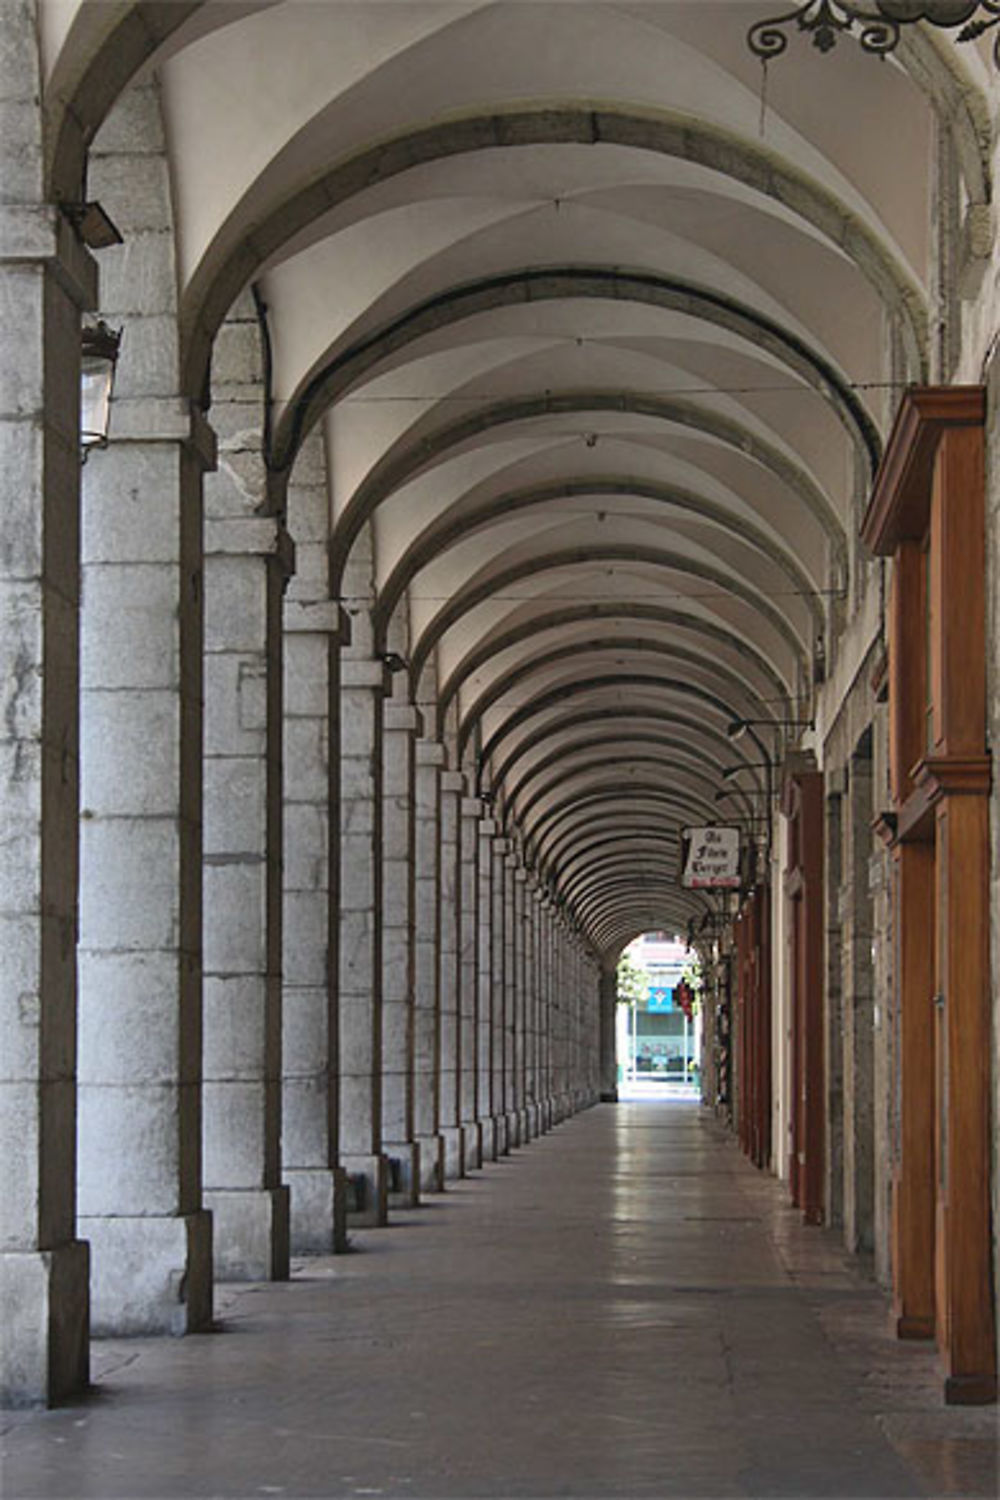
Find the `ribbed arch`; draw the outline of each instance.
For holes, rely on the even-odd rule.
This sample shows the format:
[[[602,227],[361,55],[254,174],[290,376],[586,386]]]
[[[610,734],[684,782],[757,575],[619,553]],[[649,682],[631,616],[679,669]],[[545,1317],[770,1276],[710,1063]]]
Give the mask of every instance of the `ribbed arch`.
[[[749,668],[765,680],[779,705],[789,703],[788,688],[769,663],[747,640],[707,619],[691,616],[670,607],[621,599],[611,602],[596,601],[553,609],[549,601],[540,599],[541,612],[514,626],[488,636],[467,653],[441,686],[437,701],[438,731],[440,735],[451,704],[466,680],[493,657],[528,640],[537,642],[544,635],[563,627],[585,621],[597,626],[600,622],[634,620],[697,633],[708,642],[744,658]]]
[[[353,544],[373,512],[397,490],[451,452],[476,439],[542,417],[573,414],[628,413],[700,432],[752,459],[790,491],[828,535],[833,556],[842,572],[846,566],[846,546],[843,529],[829,500],[808,473],[788,455],[743,424],[687,400],[637,391],[597,391],[544,392],[487,405],[456,421],[439,426],[419,423],[384,455],[360,483],[338,520],[331,543],[331,588],[336,593]],[[379,619],[384,629],[384,612],[379,610]]]
[[[703,689],[694,687],[684,680],[623,672],[617,674],[606,675],[583,682],[572,682],[540,694],[530,703],[511,713],[502,725],[490,735],[481,748],[480,754],[481,760],[487,760],[494,754],[501,743],[516,729],[538,714],[583,693],[593,693],[602,688],[642,688],[678,696],[682,701],[690,699],[718,713],[724,724],[739,716],[738,706]]]
[[[722,730],[682,713],[645,704],[604,707],[598,706],[579,711],[573,710],[526,735],[506,757],[499,758],[491,768],[490,784],[494,791],[503,786],[511,769],[528,753],[555,736],[584,727],[592,728],[596,724],[611,721],[620,725],[635,719],[664,724],[676,730],[687,731],[701,743],[711,747],[718,754],[731,753],[733,748]]]
[[[630,109],[603,100],[577,106],[541,100],[521,107],[504,107],[403,132],[349,158],[300,188],[269,203],[256,203],[250,196],[219,230],[185,292],[182,332],[187,355],[186,371],[191,392],[202,389],[212,341],[230,305],[261,264],[275,256],[318,217],[376,180],[383,181],[415,166],[470,152],[542,144],[609,144],[657,152],[703,165],[787,206],[855,263],[904,331],[910,378],[918,378],[924,367],[928,318],[922,294],[901,262],[870,225],[823,186],[761,145],[708,122],[663,110]],[[254,224],[252,240],[247,238],[247,221]]]
[[[849,382],[827,356],[765,314],[717,290],[652,272],[604,266],[548,266],[513,270],[452,287],[414,306],[330,357],[318,370],[306,376],[283,412],[275,432],[273,463],[278,471],[290,468],[302,441],[323,412],[390,357],[416,344],[422,337],[497,308],[576,297],[602,297],[659,307],[689,315],[737,335],[784,363],[831,404],[872,476],[878,463],[882,444],[876,425]]]
[[[615,653],[622,657],[661,656],[671,664],[692,667],[717,683],[720,691],[730,695],[728,701],[739,703],[747,688],[736,675],[720,665],[711,657],[656,638],[630,637],[595,637],[590,640],[561,645],[527,656],[497,678],[461,712],[458,745],[461,754],[484,715],[505,695],[528,679],[558,664],[584,658],[590,660],[604,652]]]
[[[761,529],[718,504],[687,491],[634,476],[619,475],[577,479],[571,477],[525,490],[507,493],[450,519],[447,514],[433,527],[421,534],[406,550],[380,591],[377,615],[380,621],[392,613],[403,593],[422,568],[462,538],[514,514],[570,497],[600,498],[622,494],[655,501],[669,511],[673,509],[731,533],[774,564],[784,573],[792,589],[805,600],[816,629],[822,630],[826,617],[819,592],[823,582],[810,578],[788,547],[769,537]]]

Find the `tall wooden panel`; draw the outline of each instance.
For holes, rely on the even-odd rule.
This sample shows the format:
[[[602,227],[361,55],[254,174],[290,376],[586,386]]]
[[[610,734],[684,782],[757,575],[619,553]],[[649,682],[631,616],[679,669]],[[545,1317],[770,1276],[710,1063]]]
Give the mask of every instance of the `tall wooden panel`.
[[[989,812],[990,760],[986,741],[984,478],[984,393],[977,387],[912,389],[902,402],[861,533],[871,549],[894,560],[889,649],[892,806],[879,823],[896,856],[897,999],[900,1015],[900,1142],[894,1182],[894,1263],[897,1327],[902,1335],[934,1334],[944,1362],[946,1400],[963,1404],[996,1400],[996,1316],[990,1269],[990,1121]]]
[[[806,1222],[818,1224],[824,1221],[824,1163],[825,1141],[824,1102],[824,908],[823,879],[824,818],[822,773],[814,771],[794,771],[786,776],[782,808],[789,820],[789,857],[784,879],[792,936],[791,1010],[792,1022],[792,1166],[790,1182],[793,1203],[801,1208]]]

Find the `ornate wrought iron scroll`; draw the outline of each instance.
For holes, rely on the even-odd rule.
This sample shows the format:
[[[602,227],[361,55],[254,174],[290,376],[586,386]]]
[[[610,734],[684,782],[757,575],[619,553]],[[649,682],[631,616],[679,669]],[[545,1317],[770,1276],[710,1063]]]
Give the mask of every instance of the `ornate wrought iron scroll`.
[[[884,56],[894,51],[900,42],[904,27],[922,21],[944,29],[958,30],[958,41],[973,41],[1000,25],[1000,0],[872,0],[867,4],[850,3],[846,0],[807,0],[790,10],[755,23],[748,30],[748,46],[764,63],[782,54],[788,47],[788,30],[793,26],[810,35],[814,45],[824,53],[833,49],[843,32],[855,36],[863,50],[873,55]],[[1000,69],[1000,30],[996,31],[993,49],[994,61]]]

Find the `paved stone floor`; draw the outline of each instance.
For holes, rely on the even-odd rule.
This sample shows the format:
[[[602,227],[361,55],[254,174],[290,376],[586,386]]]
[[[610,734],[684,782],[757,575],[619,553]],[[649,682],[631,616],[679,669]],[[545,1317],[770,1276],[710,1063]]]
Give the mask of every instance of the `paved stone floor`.
[[[88,1401],[56,1411],[7,1417],[0,1489],[6,1500],[34,1497],[418,1497],[808,1497],[991,1496],[997,1493],[996,1410],[947,1409],[941,1404],[932,1351],[890,1339],[883,1296],[826,1231],[802,1228],[778,1184],[755,1172],[698,1105],[676,1101],[592,1109],[383,1230],[356,1233],[354,1254],[298,1263],[290,1284],[225,1287],[218,1298],[219,1332],[173,1341],[106,1342],[95,1346],[96,1389]]]

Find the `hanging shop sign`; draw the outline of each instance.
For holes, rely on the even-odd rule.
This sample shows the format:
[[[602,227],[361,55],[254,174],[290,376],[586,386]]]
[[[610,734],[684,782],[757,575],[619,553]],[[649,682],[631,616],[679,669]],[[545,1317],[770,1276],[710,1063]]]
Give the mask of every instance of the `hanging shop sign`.
[[[718,825],[691,827],[682,829],[682,867],[681,884],[686,888],[701,889],[739,888],[740,838],[738,828]]]

